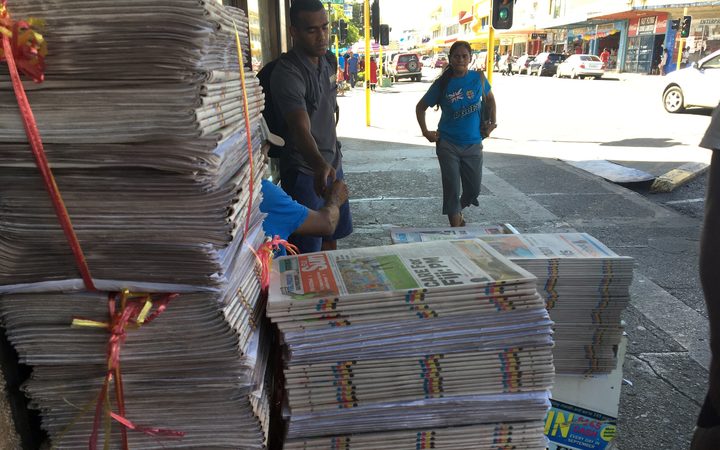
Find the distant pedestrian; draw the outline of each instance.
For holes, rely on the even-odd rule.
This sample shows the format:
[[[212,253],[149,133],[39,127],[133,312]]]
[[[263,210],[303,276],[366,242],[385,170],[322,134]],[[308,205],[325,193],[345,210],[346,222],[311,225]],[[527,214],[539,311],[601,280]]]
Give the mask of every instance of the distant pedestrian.
[[[707,187],[704,224],[700,245],[700,278],[704,293],[709,322],[711,356],[708,391],[699,415],[690,450],[716,450],[720,441],[720,276],[720,206],[720,103],[714,110],[711,122],[700,145],[713,151]]]
[[[602,65],[603,69],[607,69],[609,64],[610,55],[611,55],[608,49],[609,48],[604,48],[603,52],[600,55],[600,60],[602,61]]]
[[[494,68],[497,72],[499,69],[499,62],[500,56],[498,51],[496,49],[494,52]]]
[[[377,80],[377,63],[374,57],[372,56],[371,55],[370,62],[370,69],[369,67],[370,73],[369,72],[370,87],[371,91],[375,91],[376,90]]]
[[[681,59],[681,63],[683,68],[688,67],[689,65],[689,45],[682,50]]]
[[[348,52],[348,57],[346,61],[346,79],[349,81],[351,88],[355,86],[357,82],[358,66],[358,56],[351,51]]]
[[[668,54],[668,50],[663,47],[659,65],[659,72],[662,77],[666,74],[666,67],[668,60],[669,55]]]
[[[482,142],[496,127],[496,110],[495,99],[490,85],[481,72],[468,69],[471,52],[470,44],[465,41],[456,41],[450,48],[449,63],[416,106],[416,116],[423,135],[429,142],[436,143],[436,152],[440,166],[443,190],[443,214],[447,214],[451,227],[465,226],[462,209],[472,204],[479,206],[478,197],[480,193],[483,161]],[[425,114],[427,108],[438,105],[442,112],[437,131],[429,131],[426,125]],[[489,117],[484,123],[482,116],[484,96],[487,101]]]

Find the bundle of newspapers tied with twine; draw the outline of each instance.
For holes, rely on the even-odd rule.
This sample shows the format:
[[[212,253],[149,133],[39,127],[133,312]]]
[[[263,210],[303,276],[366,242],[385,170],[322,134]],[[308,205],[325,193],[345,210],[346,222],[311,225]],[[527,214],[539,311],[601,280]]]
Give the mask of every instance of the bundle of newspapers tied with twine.
[[[41,411],[42,425],[57,448],[86,448],[90,437],[113,444],[126,440],[133,448],[262,448],[267,428],[268,398],[263,385],[268,335],[258,325],[263,312],[256,251],[264,242],[259,209],[262,165],[260,123],[263,95],[253,72],[241,71],[236,36],[248,62],[248,20],[243,12],[209,0],[129,1],[10,0],[7,6],[14,18],[34,17],[46,21],[42,34],[48,45],[44,83],[24,83],[48,159],[97,291],[87,291],[32,154],[5,63],[0,65],[0,146],[0,320],[23,362],[32,366],[33,374],[24,387],[34,407]]]
[[[453,240],[333,251],[278,258],[273,264],[267,314],[278,326],[284,339],[287,432],[286,449],[356,448],[361,449],[434,448],[453,449],[498,449],[511,445],[526,449],[544,449],[543,420],[548,408],[548,391],[554,378],[551,322],[536,289],[535,277],[478,240]]]

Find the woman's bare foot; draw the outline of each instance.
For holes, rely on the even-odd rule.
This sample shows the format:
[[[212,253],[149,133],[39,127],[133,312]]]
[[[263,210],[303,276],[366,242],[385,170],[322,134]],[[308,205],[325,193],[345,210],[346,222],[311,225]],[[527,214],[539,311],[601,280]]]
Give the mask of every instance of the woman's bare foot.
[[[461,212],[457,214],[452,214],[448,215],[449,220],[451,228],[452,227],[464,227],[466,224],[463,216]]]

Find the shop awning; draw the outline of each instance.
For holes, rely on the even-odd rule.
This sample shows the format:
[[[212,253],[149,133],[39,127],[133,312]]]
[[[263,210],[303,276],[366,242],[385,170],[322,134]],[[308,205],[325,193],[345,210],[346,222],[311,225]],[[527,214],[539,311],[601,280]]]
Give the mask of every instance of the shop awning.
[[[460,17],[459,22],[460,25],[468,23],[472,21],[474,17],[471,11],[463,11],[463,13]]]

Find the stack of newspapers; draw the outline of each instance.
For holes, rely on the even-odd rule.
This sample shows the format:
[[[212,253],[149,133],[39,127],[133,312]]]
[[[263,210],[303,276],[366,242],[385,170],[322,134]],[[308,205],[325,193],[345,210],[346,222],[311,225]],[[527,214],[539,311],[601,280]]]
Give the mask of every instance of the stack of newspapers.
[[[543,420],[548,407],[548,391],[553,379],[551,322],[535,287],[535,277],[478,240],[454,240],[334,251],[278,258],[273,264],[267,314],[281,329],[286,355],[285,383],[288,424],[286,448],[340,448],[352,441],[352,448],[382,449],[412,448],[495,449],[511,443],[519,448],[544,449]]]
[[[505,234],[517,234],[518,232],[511,224],[504,224],[477,225],[472,224],[462,227],[438,227],[408,228],[394,227],[390,228],[390,235],[392,243],[397,244],[401,243],[426,242],[440,240],[463,239],[469,239],[484,235]]]
[[[557,234],[535,234],[479,236],[481,240],[520,266],[537,276],[539,293],[544,297],[546,306],[555,325],[555,347],[553,351],[556,371],[560,373],[579,373],[586,374],[607,373],[616,368],[617,347],[622,337],[621,315],[629,303],[629,287],[632,282],[634,259],[620,256],[593,237],[585,233],[561,233]]]
[[[22,361],[32,366],[33,375],[24,386],[55,447],[86,448],[93,429],[116,446],[122,425],[101,409],[101,424],[92,424],[108,360],[108,293],[127,289],[134,293],[180,293],[153,322],[124,330],[120,360],[127,419],[137,427],[128,434],[131,448],[262,448],[268,421],[268,390],[264,387],[268,332],[261,327],[263,312],[255,251],[264,242],[259,207],[262,174],[260,115],[264,98],[254,73],[246,71],[243,91],[236,40],[236,28],[248,62],[248,23],[244,12],[214,2],[183,0],[160,2],[147,0],[62,2],[50,0],[7,2],[14,18],[37,18],[47,22],[42,34],[48,43],[46,82],[25,84],[46,152],[98,292],[85,292],[75,261],[33,159],[5,64],[0,65],[0,124],[0,321]],[[107,397],[111,410],[118,414],[117,394],[112,389]],[[70,327],[76,318],[101,325]],[[249,103],[246,118],[243,94]]]

